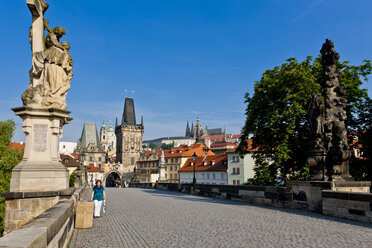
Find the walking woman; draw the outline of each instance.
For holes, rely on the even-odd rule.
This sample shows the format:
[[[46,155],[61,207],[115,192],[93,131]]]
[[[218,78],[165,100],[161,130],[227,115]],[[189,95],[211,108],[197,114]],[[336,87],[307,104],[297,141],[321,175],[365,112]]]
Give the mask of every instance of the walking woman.
[[[102,184],[101,180],[97,180],[92,192],[91,199],[92,200],[94,201],[94,218],[99,218],[100,216],[101,209],[103,200],[106,200],[105,190],[103,186],[100,184]]]

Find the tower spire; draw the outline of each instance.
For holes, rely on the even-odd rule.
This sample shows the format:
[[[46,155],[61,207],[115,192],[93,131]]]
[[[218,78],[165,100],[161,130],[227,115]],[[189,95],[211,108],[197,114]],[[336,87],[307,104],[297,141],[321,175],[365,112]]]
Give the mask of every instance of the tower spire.
[[[144,126],[143,117],[143,113],[141,113],[141,126],[143,127]]]
[[[223,142],[226,143],[227,142],[226,133],[226,124],[224,124],[224,129]]]
[[[191,131],[190,130],[189,121],[187,121],[187,124],[185,133],[185,137],[190,137],[191,135],[190,136]]]

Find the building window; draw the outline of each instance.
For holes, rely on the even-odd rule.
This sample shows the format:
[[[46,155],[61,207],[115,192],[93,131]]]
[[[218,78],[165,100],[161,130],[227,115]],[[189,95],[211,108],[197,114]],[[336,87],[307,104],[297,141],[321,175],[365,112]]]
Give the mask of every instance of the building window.
[[[171,180],[173,175],[171,174],[170,174],[170,178]]]
[[[236,173],[239,174],[240,174],[240,168],[236,168]]]
[[[165,159],[165,162],[168,163],[168,159]]]
[[[66,158],[64,161],[65,164],[68,164],[69,163],[69,159]]]
[[[66,148],[64,144],[63,147],[64,150]]]
[[[105,135],[103,135],[103,140],[105,140]]]
[[[236,180],[233,180],[233,185],[236,185]]]
[[[89,161],[92,162],[93,161],[92,157],[89,157]]]
[[[236,183],[238,185],[240,185],[240,180],[237,180]]]
[[[236,170],[237,169],[233,168],[233,174],[236,174]]]
[[[170,171],[174,170],[173,169],[173,166],[170,166]]]
[[[171,163],[175,162],[173,161],[175,160],[171,159]]]
[[[174,174],[174,179],[177,179],[178,175],[177,177],[177,174]]]
[[[101,161],[101,157],[99,157],[98,159],[99,163]]]

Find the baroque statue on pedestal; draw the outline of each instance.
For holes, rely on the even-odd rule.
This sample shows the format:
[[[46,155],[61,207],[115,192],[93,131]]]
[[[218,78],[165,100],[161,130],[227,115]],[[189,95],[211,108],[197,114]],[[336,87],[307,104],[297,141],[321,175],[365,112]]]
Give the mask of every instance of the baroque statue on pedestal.
[[[345,125],[346,113],[345,109],[347,101],[343,96],[345,95],[345,90],[339,83],[340,72],[337,68],[337,64],[340,57],[335,50],[333,41],[327,39],[323,45],[321,50],[323,73],[323,80],[321,84],[322,90],[322,97],[315,92],[312,93],[312,98],[308,104],[308,115],[312,137],[312,141],[310,153],[308,160],[311,175],[309,180],[344,180],[350,179],[349,170],[349,161],[351,154],[347,141],[347,131]]]
[[[22,99],[24,106],[39,108],[55,108],[64,110],[67,108],[66,99],[67,92],[70,88],[70,84],[73,74],[72,65],[73,67],[73,61],[69,52],[70,46],[68,42],[64,41],[60,42],[60,40],[66,32],[64,28],[60,27],[56,27],[52,29],[48,26],[48,20],[43,18],[43,14],[48,5],[42,0],[34,0],[28,5],[35,6],[35,11],[31,11],[34,17],[38,18],[42,18],[41,27],[34,27],[34,23],[30,30],[30,41],[32,48],[32,67],[29,73],[30,75],[30,83],[28,88],[22,95]],[[35,36],[34,28],[43,33],[45,28],[48,32],[46,39],[42,33],[43,40],[37,39],[40,35]],[[37,48],[35,43],[40,43],[41,41],[43,49]],[[47,6],[43,11],[40,6]]]

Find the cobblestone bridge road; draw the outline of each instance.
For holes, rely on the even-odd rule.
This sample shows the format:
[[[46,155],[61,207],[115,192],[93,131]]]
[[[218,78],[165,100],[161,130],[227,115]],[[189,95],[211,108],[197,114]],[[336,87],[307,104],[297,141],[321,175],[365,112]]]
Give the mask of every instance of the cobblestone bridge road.
[[[372,225],[323,216],[318,214],[303,211],[274,208],[204,197],[195,196],[173,192],[131,188],[132,189],[107,188],[107,212],[100,219],[94,219],[94,229],[85,229],[75,230],[70,247],[74,248],[137,247],[256,247],[262,248],[267,247],[333,247],[372,248]]]

